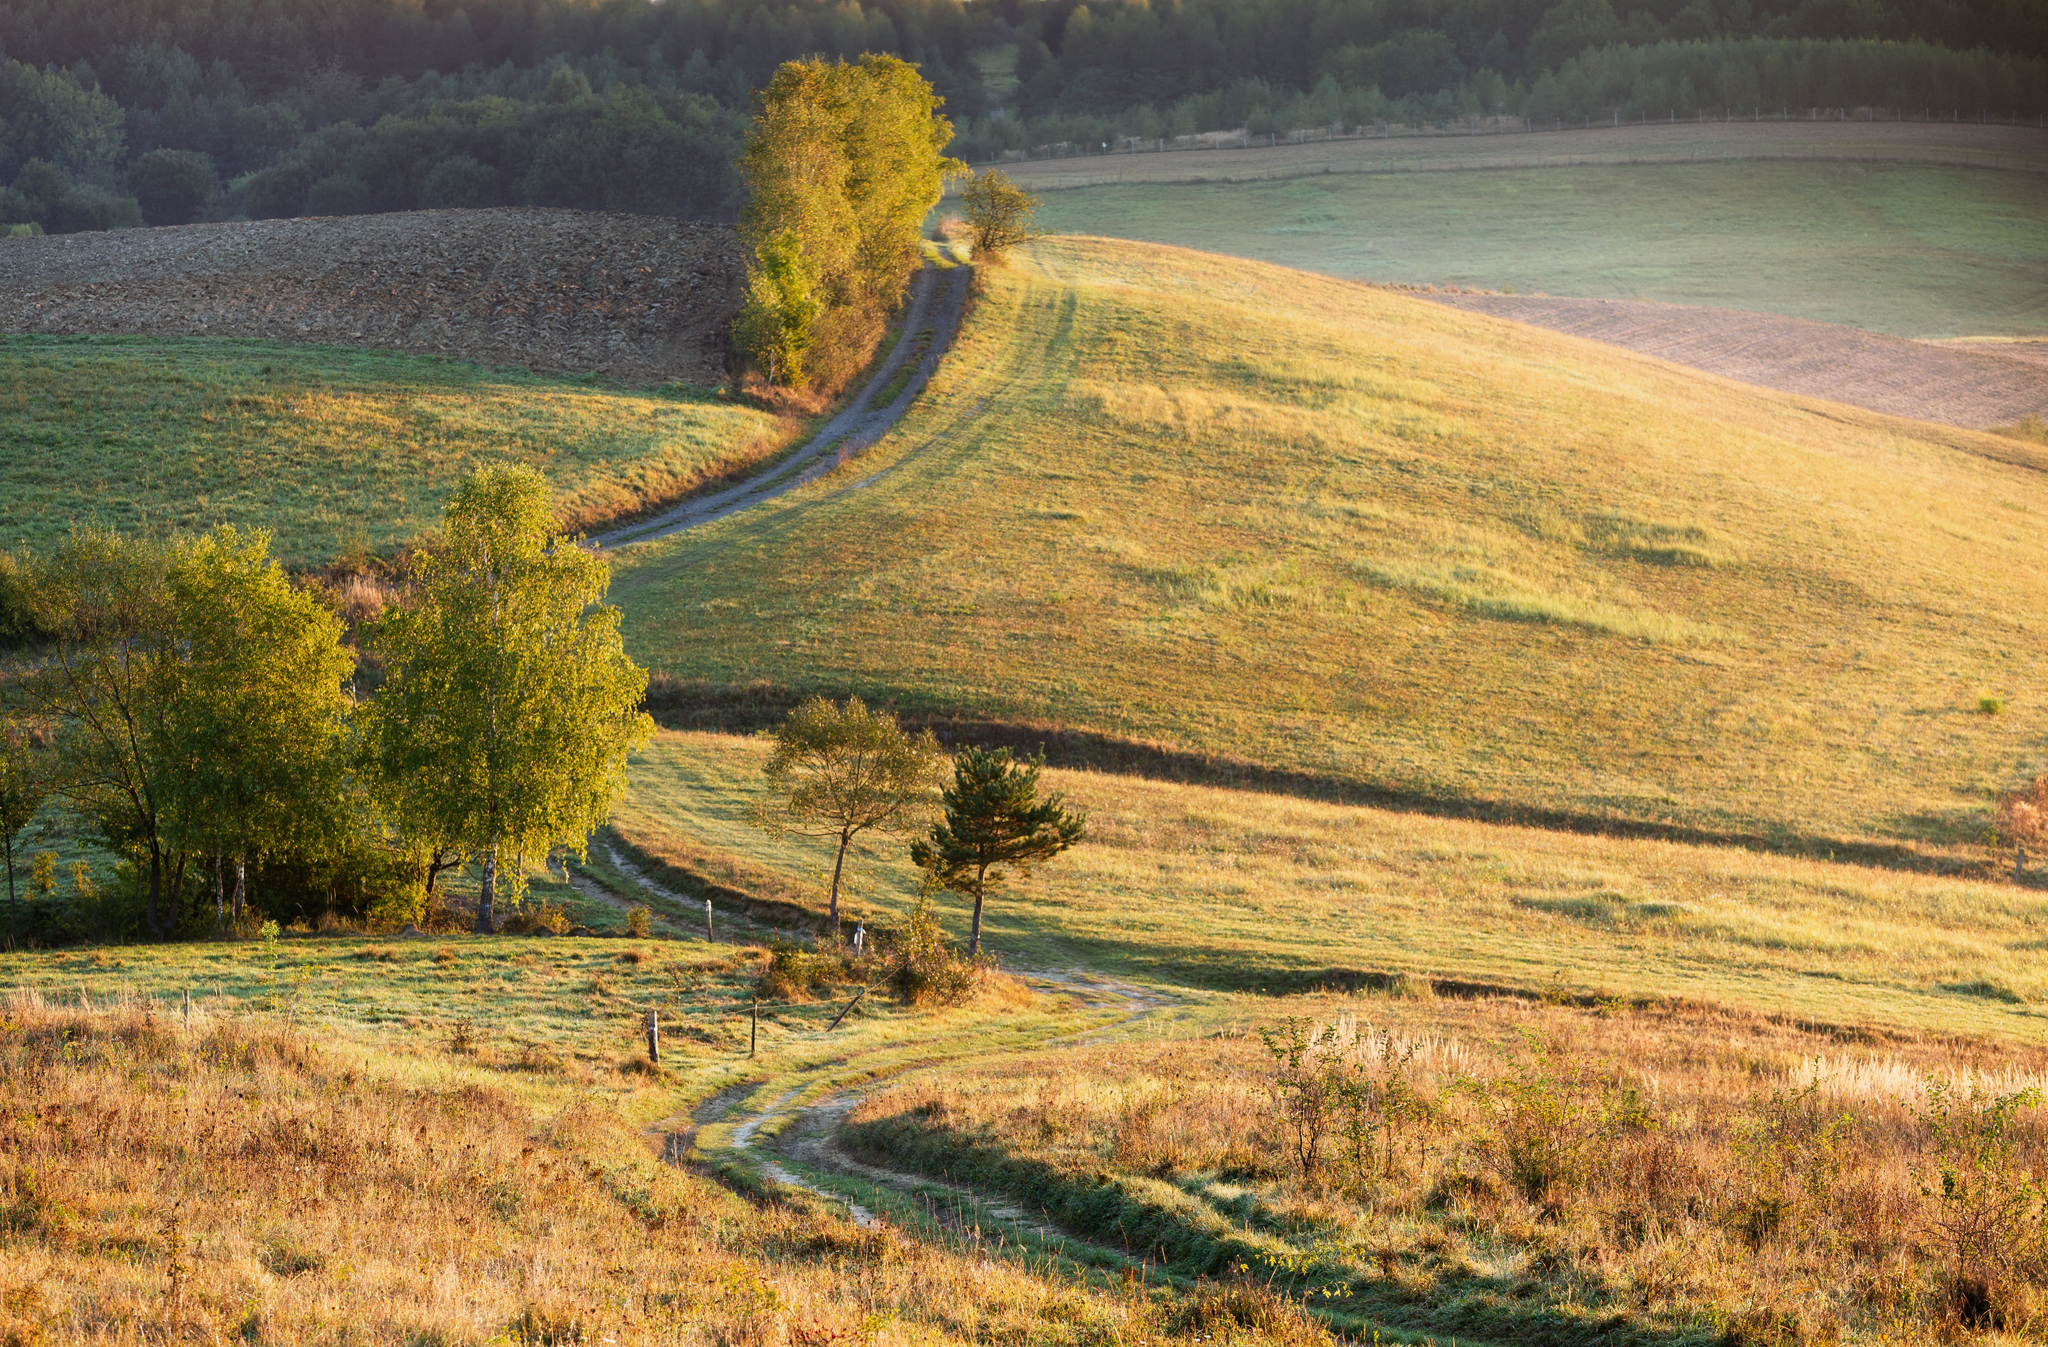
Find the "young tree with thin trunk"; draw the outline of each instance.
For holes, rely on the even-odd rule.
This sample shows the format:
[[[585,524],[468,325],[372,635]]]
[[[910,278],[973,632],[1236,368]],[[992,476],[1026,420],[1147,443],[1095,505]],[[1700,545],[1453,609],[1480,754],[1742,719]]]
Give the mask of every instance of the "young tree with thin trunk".
[[[1030,220],[1040,202],[1017,186],[1000,170],[989,169],[974,173],[962,190],[962,200],[975,259],[997,260],[1009,249],[1028,240],[1035,233]]]
[[[931,731],[907,735],[891,715],[870,710],[856,697],[841,706],[817,697],[800,704],[777,732],[776,747],[764,769],[769,783],[769,797],[752,808],[751,821],[771,835],[795,835],[832,840],[836,845],[828,911],[834,930],[838,929],[841,880],[847,852],[867,832],[900,833],[918,829],[946,756]]]
[[[4,849],[9,905],[8,942],[11,949],[19,936],[14,844],[17,836],[35,818],[52,792],[53,782],[47,734],[43,727],[0,711],[0,849]]]
[[[1042,756],[1017,764],[1008,749],[967,748],[955,759],[955,783],[942,792],[943,818],[933,826],[928,839],[914,844],[910,855],[938,887],[974,898],[969,956],[979,955],[985,895],[1004,868],[1023,876],[1084,839],[1086,819],[1066,809],[1062,793],[1037,798]]]
[[[622,651],[618,609],[602,604],[609,582],[609,564],[556,530],[546,480],[531,468],[491,467],[464,482],[445,511],[443,544],[423,555],[411,594],[375,625],[372,639],[388,661],[385,685],[358,715],[364,758],[383,817],[413,844],[456,851],[483,862],[475,931],[492,931],[501,858],[582,849],[591,831],[604,822],[623,781],[627,755],[652,737],[652,722],[639,709],[648,675]]]

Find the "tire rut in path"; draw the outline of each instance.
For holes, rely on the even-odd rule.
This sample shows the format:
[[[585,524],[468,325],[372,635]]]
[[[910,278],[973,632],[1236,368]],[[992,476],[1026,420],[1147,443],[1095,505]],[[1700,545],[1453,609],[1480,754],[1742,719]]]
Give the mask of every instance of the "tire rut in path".
[[[903,317],[900,336],[889,354],[852,401],[793,452],[739,484],[705,496],[689,498],[656,517],[590,538],[590,545],[604,550],[659,539],[736,514],[805,486],[867,451],[895,426],[930,379],[958,331],[971,286],[972,268],[964,265],[945,270],[928,264],[913,281],[909,309]],[[916,353],[916,364],[909,378],[886,404],[875,405]],[[933,335],[926,349],[917,352],[917,336],[928,328]]]

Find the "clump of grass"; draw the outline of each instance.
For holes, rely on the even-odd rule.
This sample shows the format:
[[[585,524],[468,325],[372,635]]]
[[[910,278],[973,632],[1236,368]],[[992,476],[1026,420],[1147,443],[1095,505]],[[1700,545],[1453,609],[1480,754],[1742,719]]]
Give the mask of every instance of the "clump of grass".
[[[1381,583],[1422,593],[1458,606],[1480,616],[1510,621],[1565,625],[1666,645],[1709,644],[1727,639],[1729,633],[1720,628],[1656,610],[1646,605],[1621,603],[1592,595],[1550,589],[1507,571],[1484,565],[1409,564],[1368,562],[1359,567],[1364,575]]]
[[[2048,422],[2039,414],[2030,414],[2014,424],[1992,428],[1992,433],[2032,443],[2048,445]]]
[[[1978,713],[1987,716],[1995,716],[2001,714],[2005,708],[2004,699],[1995,695],[1986,694],[1978,696],[1976,708]]]
[[[394,947],[386,945],[383,946],[366,946],[356,952],[354,958],[379,962],[394,962],[400,959],[399,951]]]
[[[1409,972],[1395,974],[1388,984],[1388,994],[1398,999],[1414,1001],[1427,1001],[1436,999],[1436,991],[1433,979],[1426,976]]]
[[[643,951],[636,949],[628,949],[618,954],[614,961],[620,965],[635,966],[640,965],[648,959]]]

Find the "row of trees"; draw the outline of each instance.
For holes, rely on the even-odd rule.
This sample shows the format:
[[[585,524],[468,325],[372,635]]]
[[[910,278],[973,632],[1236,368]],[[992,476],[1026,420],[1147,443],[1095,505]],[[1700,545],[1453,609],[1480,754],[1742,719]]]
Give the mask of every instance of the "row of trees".
[[[965,7],[954,0],[684,0],[653,6],[634,0],[122,0],[82,7],[59,0],[0,0],[0,183],[15,184],[32,160],[62,171],[68,185],[54,192],[47,174],[0,198],[0,218],[68,229],[242,214],[254,216],[527,203],[732,217],[740,202],[729,168],[755,90],[792,58],[892,54],[915,64],[961,121],[953,152],[970,160],[1028,145],[1233,128],[1424,120],[1501,111],[1544,117],[1639,106],[1660,111],[1739,105],[1752,84],[1751,104],[1921,106],[2034,115],[2047,82],[2048,8],[2022,0],[1450,0],[1188,0],[1168,7],[1135,0],[1011,0]],[[1542,85],[1589,52],[1658,67],[1595,108]],[[1811,43],[1845,43],[1821,63],[1799,54]]]
[[[604,561],[555,532],[545,480],[527,469],[484,469],[447,506],[442,543],[422,554],[407,595],[366,633],[386,675],[375,697],[356,699],[357,655],[344,645],[342,621],[269,558],[269,537],[223,526],[196,538],[146,539],[84,529],[10,579],[42,635],[0,685],[0,814],[11,895],[18,833],[53,795],[125,862],[150,936],[199,926],[209,889],[216,931],[242,914],[252,868],[273,881],[272,915],[327,908],[361,912],[379,901],[413,916],[433,900],[436,876],[463,859],[482,863],[478,929],[491,927],[503,859],[539,860],[559,848],[577,849],[606,814],[629,752],[652,731],[639,708],[647,676],[623,654]]]
[[[942,196],[945,178],[965,167],[941,153],[953,134],[950,122],[938,112],[943,101],[916,68],[894,57],[869,54],[852,63],[811,59],[785,63],[762,92],[740,166],[749,191],[741,228],[753,251],[747,298],[734,330],[740,348],[773,383],[796,387],[814,381],[832,389],[865,364],[918,265],[921,224]]]

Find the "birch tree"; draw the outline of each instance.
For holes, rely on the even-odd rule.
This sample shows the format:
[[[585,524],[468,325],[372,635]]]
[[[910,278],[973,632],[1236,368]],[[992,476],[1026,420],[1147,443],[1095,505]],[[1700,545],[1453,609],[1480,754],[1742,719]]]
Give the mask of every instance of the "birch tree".
[[[444,513],[443,543],[423,556],[410,594],[375,626],[372,640],[388,661],[385,685],[359,715],[363,752],[384,817],[412,842],[471,856],[483,865],[475,931],[493,930],[501,865],[506,857],[541,857],[560,847],[581,852],[591,831],[606,820],[623,779],[628,754],[651,738],[652,723],[639,709],[648,675],[622,651],[618,609],[602,604],[609,582],[609,564],[555,529],[546,480],[531,468],[495,467],[483,469],[461,486]]]

